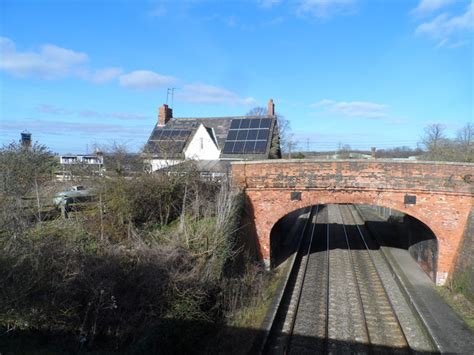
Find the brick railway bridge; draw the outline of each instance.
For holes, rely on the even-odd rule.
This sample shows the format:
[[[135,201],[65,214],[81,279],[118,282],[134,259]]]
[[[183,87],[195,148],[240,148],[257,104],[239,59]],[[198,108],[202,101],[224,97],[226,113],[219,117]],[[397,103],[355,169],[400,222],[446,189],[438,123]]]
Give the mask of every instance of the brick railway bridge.
[[[256,238],[260,256],[267,266],[270,265],[270,236],[273,226],[283,217],[289,213],[298,209],[319,204],[362,204],[375,205],[395,209],[418,219],[431,229],[438,241],[437,283],[442,285],[453,269],[469,215],[474,202],[474,164],[462,163],[427,162],[402,162],[383,160],[267,160],[265,161],[239,162],[232,163],[232,177],[234,185],[244,190],[247,198],[246,210],[255,239]]]

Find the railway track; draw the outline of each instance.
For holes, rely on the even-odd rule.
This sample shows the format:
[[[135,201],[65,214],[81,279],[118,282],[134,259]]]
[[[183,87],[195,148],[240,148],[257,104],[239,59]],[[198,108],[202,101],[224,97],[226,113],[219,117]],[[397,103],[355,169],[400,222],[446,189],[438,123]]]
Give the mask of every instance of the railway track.
[[[381,260],[373,255],[377,247],[366,231],[359,226],[360,221],[353,207],[348,205],[323,205],[314,207],[310,212],[309,223],[304,227],[300,248],[264,348],[265,354],[338,353],[411,353],[412,340],[424,336],[414,315],[402,325],[395,310],[401,311],[400,300],[395,308],[391,298],[401,293],[388,292],[384,282],[387,275],[379,272],[387,267],[380,266]],[[422,339],[420,347],[431,350],[429,342]],[[415,332],[407,336],[406,332]]]

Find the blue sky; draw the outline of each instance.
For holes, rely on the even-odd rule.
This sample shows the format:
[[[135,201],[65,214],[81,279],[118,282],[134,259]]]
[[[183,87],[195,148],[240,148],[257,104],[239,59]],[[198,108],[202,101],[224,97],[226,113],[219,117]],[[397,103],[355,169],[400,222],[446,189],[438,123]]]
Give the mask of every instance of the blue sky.
[[[20,132],[27,129],[35,139],[59,153],[83,153],[94,145],[111,145],[115,140],[135,152],[145,143],[155,123],[157,108],[166,101],[167,88],[175,87],[174,117],[187,117],[243,115],[255,106],[265,106],[269,98],[274,98],[277,112],[290,121],[295,141],[304,149],[336,149],[339,144],[348,144],[355,148],[406,146],[416,147],[425,126],[434,123],[444,124],[449,135],[454,136],[457,130],[473,120],[473,3],[469,1],[441,0],[397,1],[342,0],[153,1],[48,1],[0,0],[0,144],[18,140]]]

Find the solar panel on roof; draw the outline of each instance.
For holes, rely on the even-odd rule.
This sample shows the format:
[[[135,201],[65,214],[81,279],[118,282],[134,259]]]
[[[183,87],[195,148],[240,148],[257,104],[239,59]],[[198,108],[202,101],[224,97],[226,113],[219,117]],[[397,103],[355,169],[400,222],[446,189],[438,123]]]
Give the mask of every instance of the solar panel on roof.
[[[236,141],[234,145],[233,152],[235,154],[239,154],[243,152],[244,144],[244,142],[240,141]]]
[[[237,137],[237,132],[239,131],[235,130],[230,130],[227,137],[227,140],[235,140]]]
[[[257,139],[260,140],[267,140],[269,136],[269,130],[267,129],[259,129],[258,132]]]
[[[241,130],[243,128],[249,128],[251,119],[242,119],[241,122],[240,126]]]
[[[255,153],[265,153],[266,151],[267,142],[265,141],[257,141],[255,147]]]
[[[259,128],[260,126],[260,119],[251,119],[250,122],[251,120],[250,124],[250,128]]]
[[[175,129],[159,129],[154,132],[152,137],[151,140],[156,141],[186,141],[190,134],[191,134],[191,130]]]
[[[254,151],[256,141],[247,141],[246,143],[245,141],[244,152],[245,153],[253,153]]]
[[[270,129],[272,122],[272,118],[248,118],[246,119],[233,119],[227,136],[223,151],[224,154],[260,154],[265,153],[268,145],[268,140],[270,136]]]
[[[226,142],[224,146],[223,153],[226,154],[232,154],[233,149],[234,145],[234,142]]]
[[[247,140],[247,138],[248,130],[240,130],[237,132],[237,136],[236,140]]]
[[[252,129],[248,130],[247,140],[253,140],[257,139],[257,135],[258,131],[257,129]]]
[[[154,132],[152,138],[153,140],[158,139],[161,137],[162,131],[158,130]]]
[[[233,119],[231,122],[230,129],[238,129],[240,126],[240,122],[243,120],[239,119]]]
[[[260,128],[270,128],[272,120],[271,118],[263,118],[262,120],[261,118]]]

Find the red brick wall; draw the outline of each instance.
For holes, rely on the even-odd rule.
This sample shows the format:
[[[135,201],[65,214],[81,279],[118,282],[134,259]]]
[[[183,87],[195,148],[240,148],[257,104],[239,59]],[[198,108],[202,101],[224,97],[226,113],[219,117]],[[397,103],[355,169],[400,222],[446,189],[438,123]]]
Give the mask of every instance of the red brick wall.
[[[448,274],[452,270],[455,258],[471,207],[474,201],[474,164],[433,163],[378,161],[312,161],[281,160],[260,162],[232,163],[233,184],[246,190],[248,200],[247,211],[252,216],[261,256],[263,260],[268,261],[270,256],[270,231],[277,221],[288,213],[299,208],[317,204],[338,203],[370,204],[393,208],[417,218],[431,228],[439,241],[438,283],[443,283]],[[415,205],[404,205],[405,194],[415,195],[417,200]],[[294,190],[302,192],[301,201],[291,201],[290,194]]]

